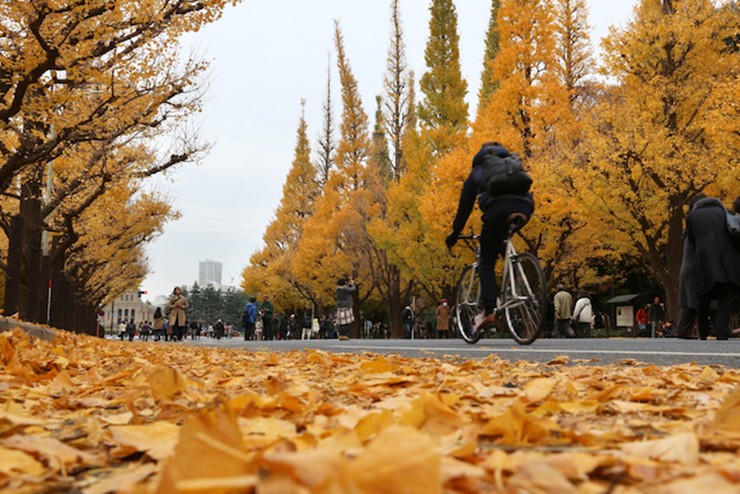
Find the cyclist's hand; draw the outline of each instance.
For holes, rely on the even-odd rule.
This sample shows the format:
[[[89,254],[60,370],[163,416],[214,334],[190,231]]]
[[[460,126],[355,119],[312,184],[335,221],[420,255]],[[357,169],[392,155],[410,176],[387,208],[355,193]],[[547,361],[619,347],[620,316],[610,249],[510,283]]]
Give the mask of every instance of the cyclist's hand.
[[[456,243],[458,239],[459,235],[458,233],[454,232],[453,232],[447,236],[445,242],[449,250],[450,249],[456,244]]]

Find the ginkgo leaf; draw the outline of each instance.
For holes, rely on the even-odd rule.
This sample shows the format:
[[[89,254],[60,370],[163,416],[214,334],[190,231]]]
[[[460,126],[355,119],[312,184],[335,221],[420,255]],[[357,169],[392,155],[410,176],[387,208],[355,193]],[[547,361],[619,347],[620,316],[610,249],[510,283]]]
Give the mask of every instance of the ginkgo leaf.
[[[699,461],[700,443],[695,433],[682,433],[664,439],[627,443],[621,445],[621,449],[628,454],[641,457],[670,462],[674,461],[688,465],[696,465]]]
[[[481,430],[481,435],[500,436],[502,441],[506,444],[515,445],[521,445],[535,443],[549,437],[549,432],[547,428],[543,427],[543,421],[529,416],[524,407],[520,401],[516,401],[501,415],[489,421]]]
[[[26,452],[6,448],[0,445],[0,473],[9,476],[21,474],[37,475],[42,475],[44,471],[43,465]]]
[[[740,435],[740,386],[729,395],[725,399],[720,407],[717,411],[713,420],[709,425],[724,433],[728,433]]]
[[[173,399],[179,393],[186,389],[187,384],[182,376],[176,369],[166,366],[157,366],[150,369],[147,373],[147,377],[155,399],[164,401]]]
[[[430,494],[441,493],[441,455],[431,439],[427,435],[408,427],[400,426],[390,426],[373,439],[363,452],[341,470],[337,481],[348,487],[351,491],[355,489],[359,492],[378,492],[416,494]]]
[[[114,452],[114,456],[127,456],[134,452],[144,452],[156,460],[162,460],[171,456],[180,433],[180,427],[167,422],[156,422],[149,425],[135,425],[113,426],[109,428],[112,438],[118,446],[118,451]]]
[[[177,492],[179,483],[185,481],[200,481],[210,478],[225,478],[237,477],[247,479],[256,472],[256,466],[252,460],[252,456],[245,451],[235,415],[229,408],[220,407],[210,410],[203,410],[191,417],[181,429],[174,452],[165,464],[160,483],[157,488],[157,493]],[[209,492],[229,492],[228,488],[215,488]]]
[[[524,466],[509,479],[509,484],[515,492],[525,492],[535,494],[574,494],[579,491],[574,484],[558,469],[546,463],[540,462],[532,462]]]
[[[535,403],[543,400],[551,393],[555,385],[555,381],[553,379],[545,378],[539,378],[531,381],[526,384],[523,391],[524,393],[524,399],[529,403]]]
[[[70,446],[53,437],[49,437],[25,435],[16,435],[0,440],[0,444],[13,449],[32,453],[37,457],[45,458],[52,466],[58,469],[68,469],[78,465],[91,466],[101,466],[107,464],[102,456],[89,453]]]

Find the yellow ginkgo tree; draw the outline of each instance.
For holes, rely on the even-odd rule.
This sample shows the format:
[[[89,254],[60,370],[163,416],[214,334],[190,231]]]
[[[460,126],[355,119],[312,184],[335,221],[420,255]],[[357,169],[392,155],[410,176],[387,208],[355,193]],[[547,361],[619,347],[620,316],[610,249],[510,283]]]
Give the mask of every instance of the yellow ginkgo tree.
[[[734,41],[738,32],[738,12],[734,2],[724,2],[720,7],[710,0],[686,0],[678,2],[643,0],[636,7],[634,17],[624,29],[612,31],[604,44],[606,60],[605,72],[616,81],[607,91],[602,103],[596,107],[589,128],[590,173],[583,177],[581,188],[591,192],[586,196],[592,220],[597,222],[601,231],[608,232],[609,243],[615,251],[637,257],[663,287],[670,316],[675,319],[678,313],[678,282],[682,253],[682,233],[689,200],[694,194],[704,191],[717,194],[729,202],[737,196],[740,173],[738,157],[738,137],[740,121],[737,117],[738,77],[740,73],[740,54]]]
[[[42,258],[41,233],[44,228],[58,234],[59,225],[48,223],[63,216],[67,235],[95,200],[114,186],[135,187],[135,182],[170,169],[175,164],[193,160],[203,146],[189,135],[167,154],[157,152],[147,144],[168,134],[188,115],[198,109],[202,76],[208,64],[181,57],[178,37],[218,18],[228,1],[208,0],[202,2],[119,0],[107,2],[41,1],[33,2],[4,2],[0,5],[3,51],[14,55],[0,57],[0,191],[19,203],[3,207],[1,224],[8,241],[5,300],[5,310],[33,320],[47,322],[40,300],[44,292],[39,267],[49,262]],[[58,238],[51,255],[62,257],[71,244]],[[78,271],[81,277],[74,286],[81,291],[89,274]],[[90,300],[89,294],[76,293],[80,300]],[[95,313],[94,303],[87,312]],[[128,153],[128,159],[118,159]]]

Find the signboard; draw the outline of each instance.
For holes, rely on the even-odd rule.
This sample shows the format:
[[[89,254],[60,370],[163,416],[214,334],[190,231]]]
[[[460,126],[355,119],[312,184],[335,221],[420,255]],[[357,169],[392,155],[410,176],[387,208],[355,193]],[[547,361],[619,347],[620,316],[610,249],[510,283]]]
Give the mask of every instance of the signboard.
[[[616,306],[616,323],[617,327],[632,327],[634,319],[633,306],[629,305],[623,306]]]

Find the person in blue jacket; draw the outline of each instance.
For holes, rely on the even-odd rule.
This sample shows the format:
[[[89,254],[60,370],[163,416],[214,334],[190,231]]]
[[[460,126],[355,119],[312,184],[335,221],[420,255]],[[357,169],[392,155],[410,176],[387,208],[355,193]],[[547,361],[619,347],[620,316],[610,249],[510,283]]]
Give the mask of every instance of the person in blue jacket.
[[[251,297],[247,303],[244,308],[243,321],[245,328],[245,333],[244,337],[245,341],[253,339],[255,329],[255,325],[257,316],[256,299],[255,297]]]

